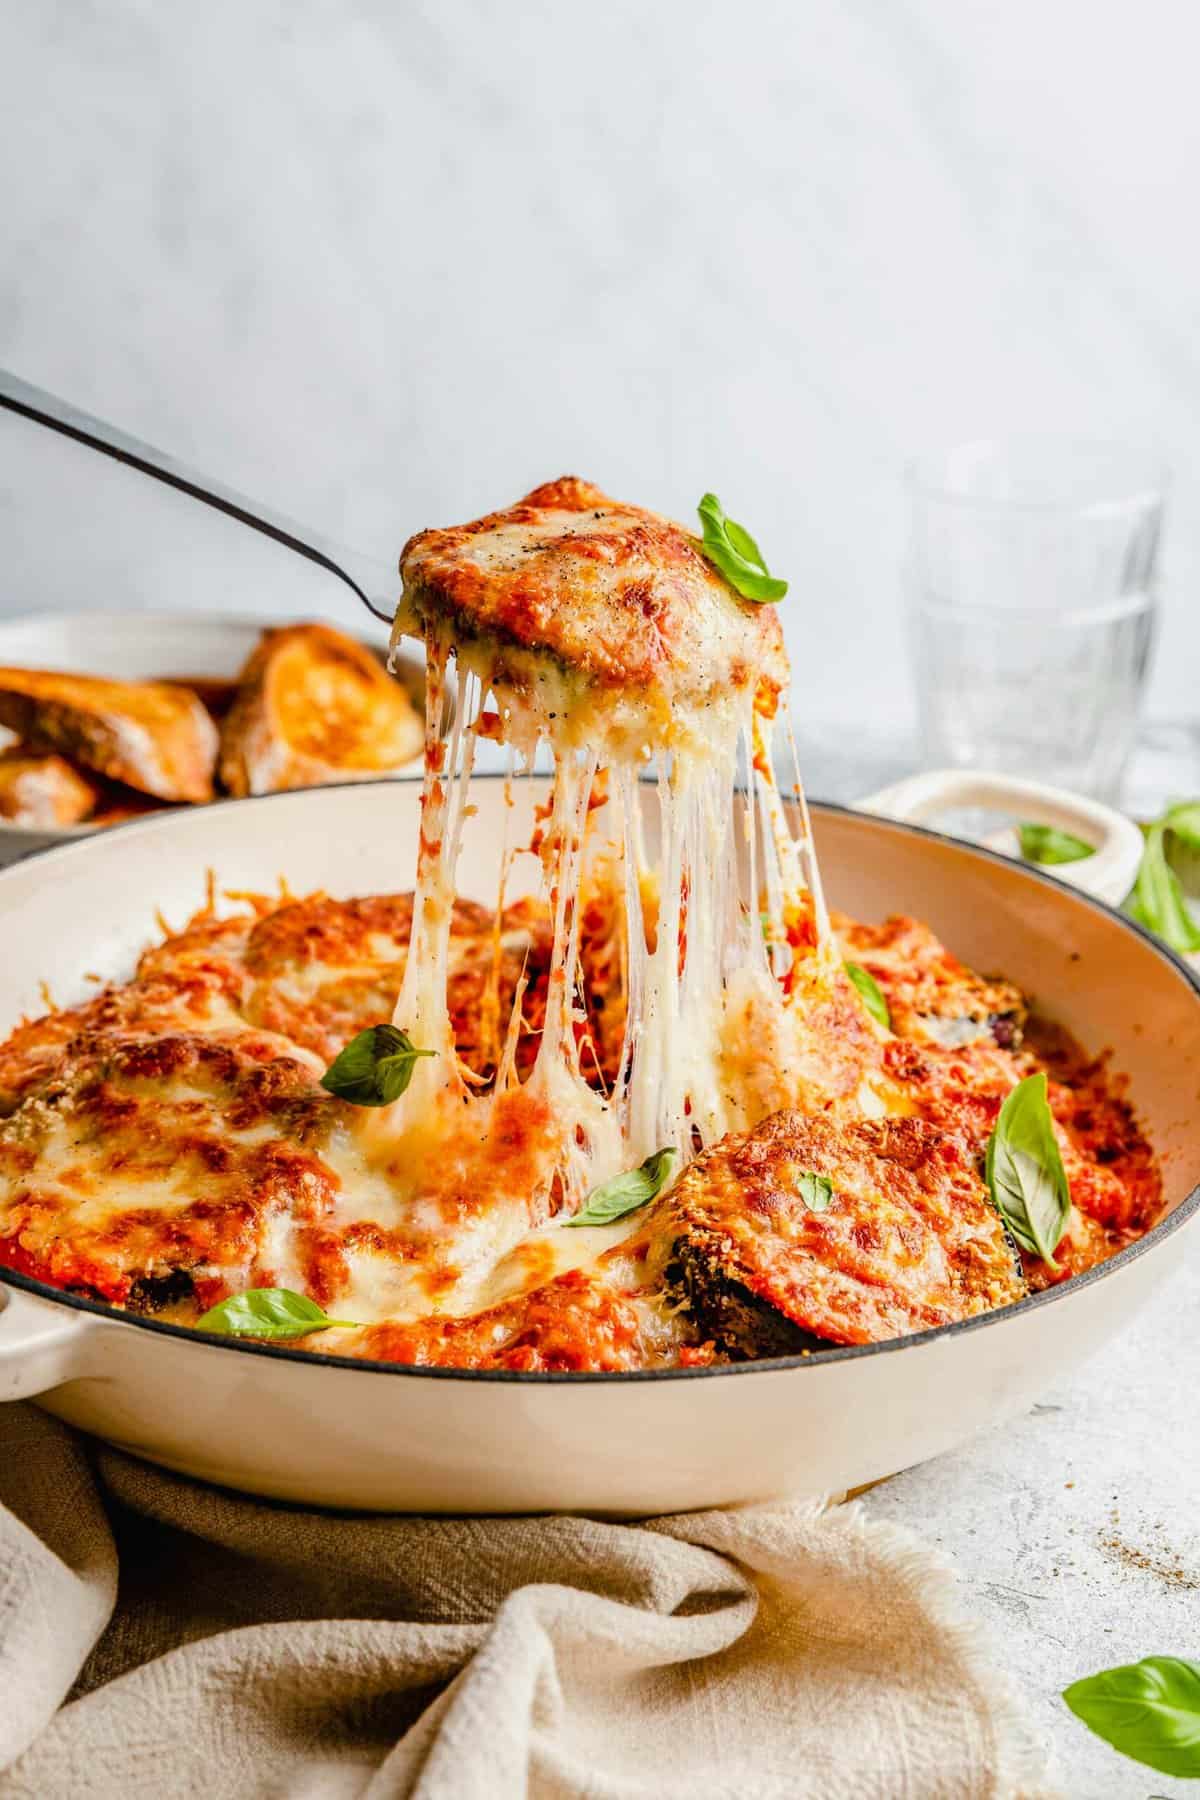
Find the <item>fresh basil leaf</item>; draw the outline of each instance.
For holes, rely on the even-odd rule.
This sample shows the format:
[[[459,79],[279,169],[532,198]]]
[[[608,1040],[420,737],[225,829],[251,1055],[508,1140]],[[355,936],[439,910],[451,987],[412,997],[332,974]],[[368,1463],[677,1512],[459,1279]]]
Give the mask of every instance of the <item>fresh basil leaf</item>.
[[[828,1209],[834,1197],[835,1190],[832,1182],[828,1177],[811,1172],[807,1172],[800,1175],[797,1182],[797,1193],[807,1209],[816,1212],[822,1212]]]
[[[1021,853],[1025,860],[1043,865],[1068,864],[1094,855],[1094,846],[1072,834],[1047,825],[1026,822],[1018,825]]]
[[[778,601],[786,595],[788,585],[786,581],[771,577],[756,542],[743,526],[726,516],[717,497],[709,492],[702,497],[697,509],[703,527],[703,539],[697,547],[742,597],[760,603]]]
[[[886,1029],[891,1029],[890,1013],[886,999],[874,978],[869,971],[856,962],[846,961],[844,965],[846,974],[862,998],[867,1010],[876,1021]]]
[[[1072,1683],[1061,1695],[1070,1709],[1088,1728],[1126,1756],[1157,1771],[1180,1778],[1200,1778],[1200,1664],[1169,1656],[1150,1656],[1134,1664],[1118,1666]]]
[[[987,1183],[995,1205],[1020,1246],[1053,1266],[1053,1254],[1065,1230],[1071,1207],[1069,1187],[1053,1126],[1044,1071],[1018,1082],[1004,1101],[987,1146],[985,1165]]]
[[[641,1207],[658,1195],[665,1185],[671,1173],[677,1153],[674,1147],[667,1147],[649,1156],[639,1168],[617,1175],[594,1190],[578,1213],[565,1223],[571,1227],[611,1224]]]
[[[196,1323],[196,1329],[227,1335],[284,1340],[337,1326],[348,1327],[355,1322],[330,1318],[317,1303],[305,1296],[283,1288],[249,1289],[230,1297],[209,1310]]]
[[[1165,821],[1160,819],[1146,829],[1146,844],[1135,885],[1125,904],[1125,911],[1133,918],[1161,937],[1172,949],[1184,954],[1200,952],[1200,930],[1189,913],[1178,878],[1167,862],[1164,843]]]
[[[1200,799],[1172,804],[1163,816],[1162,822],[1189,850],[1200,850]]]
[[[402,1095],[410,1083],[417,1059],[432,1056],[434,1052],[415,1047],[405,1031],[388,1023],[366,1028],[355,1036],[336,1057],[321,1079],[321,1085],[335,1096],[355,1105],[376,1107],[390,1104]]]

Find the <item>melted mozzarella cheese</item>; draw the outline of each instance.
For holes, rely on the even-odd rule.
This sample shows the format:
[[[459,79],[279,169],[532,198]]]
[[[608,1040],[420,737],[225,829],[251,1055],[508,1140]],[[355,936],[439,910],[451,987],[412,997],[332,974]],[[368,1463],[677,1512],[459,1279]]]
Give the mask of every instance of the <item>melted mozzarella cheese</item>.
[[[703,753],[692,743],[653,763],[619,733],[598,733],[586,750],[562,671],[514,681],[511,653],[499,663],[480,642],[453,645],[443,624],[425,629],[429,670],[426,767],[411,950],[393,1019],[433,1056],[418,1063],[406,1094],[369,1120],[363,1130],[433,1240],[458,1186],[486,1198],[469,1230],[454,1220],[455,1269],[434,1304],[452,1315],[479,1310],[606,1256],[632,1227],[563,1229],[593,1188],[666,1146],[676,1148],[681,1164],[731,1130],[745,1130],[808,1091],[821,1048],[808,1042],[807,1017],[840,966],[824,906],[802,795],[800,835],[794,837],[773,779],[761,721],[746,695],[737,710],[708,721]],[[457,1063],[446,1000],[448,935],[477,731],[485,703],[498,707],[502,736],[531,763],[538,746],[547,743],[555,760],[551,799],[539,844],[553,925],[553,947],[542,1037],[533,1071],[521,1083],[514,1064],[522,991],[518,989],[493,1092],[472,1092]],[[581,1073],[578,1041],[583,1020],[577,997],[580,896],[595,779],[602,767],[616,777],[603,817],[616,840],[611,860],[623,872],[625,1028],[619,1075],[611,1094],[598,1093]],[[460,675],[459,708],[447,748],[440,731],[447,660],[453,650]],[[744,818],[750,887],[739,877],[738,818]],[[749,805],[735,786],[739,757],[749,774]],[[516,1135],[525,1139],[519,1167],[506,1148]],[[861,1084],[873,1105],[884,1106],[865,1075]]]

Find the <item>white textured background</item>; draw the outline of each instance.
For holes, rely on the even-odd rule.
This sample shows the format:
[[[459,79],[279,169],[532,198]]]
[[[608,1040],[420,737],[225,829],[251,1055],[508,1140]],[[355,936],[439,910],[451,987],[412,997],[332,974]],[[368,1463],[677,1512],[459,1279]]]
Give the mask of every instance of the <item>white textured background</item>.
[[[916,448],[1010,429],[1067,427],[1161,446],[1178,472],[1168,542],[1167,617],[1152,690],[1157,713],[1194,711],[1200,600],[1200,106],[1200,14],[1176,0],[1097,6],[1094,0],[815,0],[663,3],[293,0],[287,5],[7,0],[3,158],[14,175],[1,214],[0,362],[348,541],[390,559],[412,528],[467,517],[565,469],[684,517],[711,485],[795,584],[785,606],[807,719],[903,722],[911,708],[899,600],[903,461]],[[340,589],[128,477],[0,419],[5,609],[92,602],[343,611]]]

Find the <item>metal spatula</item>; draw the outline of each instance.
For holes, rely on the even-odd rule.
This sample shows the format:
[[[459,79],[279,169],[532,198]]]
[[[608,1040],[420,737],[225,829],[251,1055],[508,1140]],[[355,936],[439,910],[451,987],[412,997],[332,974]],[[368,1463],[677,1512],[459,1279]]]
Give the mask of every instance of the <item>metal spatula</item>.
[[[394,609],[394,589],[399,581],[383,563],[338,545],[278,512],[186,467],[181,461],[0,368],[0,406],[100,452],[223,513],[311,561],[343,582],[373,615],[391,625]]]

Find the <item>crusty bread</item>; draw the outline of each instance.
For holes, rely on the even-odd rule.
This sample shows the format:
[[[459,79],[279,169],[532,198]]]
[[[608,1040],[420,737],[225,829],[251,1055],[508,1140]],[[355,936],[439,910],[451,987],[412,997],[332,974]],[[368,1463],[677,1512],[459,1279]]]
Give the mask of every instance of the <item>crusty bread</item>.
[[[76,674],[8,667],[0,669],[0,723],[15,731],[25,749],[42,753],[58,751],[92,771],[167,801],[206,801],[212,799],[212,781],[218,743],[216,727],[198,697],[186,689],[153,682],[124,682]]]
[[[34,830],[51,830],[76,824],[92,815],[98,797],[97,786],[64,758],[56,754],[30,755],[15,749],[0,754],[0,818],[12,825]]]
[[[87,823],[98,830],[145,817],[164,810],[166,805],[155,797],[142,794],[116,783],[102,783],[96,807]]]
[[[232,795],[243,796],[341,781],[377,779],[412,760],[422,750],[424,727],[407,690],[387,672],[367,647],[327,626],[304,624],[267,631],[243,670],[237,697],[221,726],[220,780]]]

